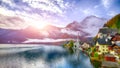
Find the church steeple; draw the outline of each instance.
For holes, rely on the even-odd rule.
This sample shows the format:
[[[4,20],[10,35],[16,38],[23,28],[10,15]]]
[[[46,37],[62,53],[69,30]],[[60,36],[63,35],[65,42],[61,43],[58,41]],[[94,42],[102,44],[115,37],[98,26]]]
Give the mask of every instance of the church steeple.
[[[79,36],[80,34],[78,30],[77,41],[77,42],[81,41],[79,40]]]

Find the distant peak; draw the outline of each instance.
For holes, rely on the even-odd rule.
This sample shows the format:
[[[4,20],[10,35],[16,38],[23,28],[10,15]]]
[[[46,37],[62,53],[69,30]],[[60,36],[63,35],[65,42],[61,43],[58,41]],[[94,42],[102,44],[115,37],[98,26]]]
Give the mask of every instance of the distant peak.
[[[73,21],[72,23],[79,23],[77,21]]]
[[[92,16],[88,16],[84,19],[83,20],[82,22],[88,21],[92,19],[101,20],[106,21],[107,19],[95,16],[91,15]]]
[[[76,21],[73,21],[73,22],[67,25],[66,27],[74,27],[80,24]]]
[[[94,18],[103,19],[105,19],[97,16],[92,15],[90,16],[85,17],[88,18]]]
[[[76,25],[77,24],[78,26],[79,22],[75,21],[71,22],[73,23],[69,23],[72,24]]]
[[[88,18],[99,18],[97,16],[91,15],[89,16],[86,17]]]

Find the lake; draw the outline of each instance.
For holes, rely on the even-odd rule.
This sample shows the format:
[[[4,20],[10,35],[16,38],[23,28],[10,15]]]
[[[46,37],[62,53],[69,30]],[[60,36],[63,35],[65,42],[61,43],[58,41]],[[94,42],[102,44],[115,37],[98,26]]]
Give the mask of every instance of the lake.
[[[29,44],[19,45],[18,43],[17,47],[14,43],[14,45],[7,44],[4,46],[5,45],[1,45],[0,50],[0,68],[93,68],[93,66],[91,64],[90,60],[88,56],[81,52],[80,51],[79,61],[78,58],[74,55],[72,55],[67,52],[62,46],[46,45],[34,44],[29,46]]]

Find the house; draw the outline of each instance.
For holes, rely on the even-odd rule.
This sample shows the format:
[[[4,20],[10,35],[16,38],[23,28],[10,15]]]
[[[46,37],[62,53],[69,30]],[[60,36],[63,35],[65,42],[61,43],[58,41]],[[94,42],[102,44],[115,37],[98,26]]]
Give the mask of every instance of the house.
[[[100,54],[104,54],[109,52],[109,48],[108,48],[111,44],[112,46],[111,37],[112,39],[111,34],[111,33],[116,33],[116,31],[117,30],[113,30],[106,27],[102,28],[99,30],[98,36],[97,34],[96,45],[96,49],[99,55]],[[114,31],[115,31],[115,32],[114,32]]]
[[[105,34],[103,35],[111,34],[109,35],[114,35],[119,32],[118,31],[117,29],[113,29],[106,27],[104,27],[100,29],[99,32],[100,33]]]
[[[119,54],[120,56],[120,46],[118,46],[115,44],[111,46],[109,46],[109,54],[115,55],[113,56],[117,58],[116,59],[118,62],[120,59]]]
[[[120,46],[114,46],[113,49],[114,50],[116,54],[120,55]]]
[[[74,43],[72,48],[75,55],[77,59],[78,60],[79,60],[80,50],[82,50],[79,38],[79,33],[78,31],[78,36],[76,41]]]
[[[83,43],[81,46],[82,48],[87,49],[91,46],[87,43]]]
[[[112,44],[116,44],[116,45],[120,46],[120,34],[116,33],[118,34],[114,34],[116,35],[111,38]]]
[[[79,40],[75,41],[74,44],[73,49],[75,53],[78,49],[79,51],[79,49],[81,45],[79,42]]]
[[[103,54],[108,53],[108,46],[106,45],[99,44],[97,41],[96,48],[98,49],[96,49],[98,52],[98,54]]]
[[[108,46],[109,52],[109,54],[115,55],[115,50],[114,52],[113,48],[118,45],[113,44],[115,45]]]
[[[108,49],[109,51],[108,46],[112,44],[111,43],[110,39],[109,39],[105,37],[101,37],[97,39],[96,44],[96,48],[98,52],[98,54],[104,54],[109,52]]]
[[[73,48],[74,53],[79,53],[80,51],[81,50],[82,50],[80,42],[81,42],[79,39],[79,37],[80,33],[78,31],[78,35],[76,40],[73,45],[72,50]]]
[[[111,41],[112,36],[113,36],[119,31],[116,29],[111,29],[107,27],[104,27],[100,29],[97,35],[97,38],[103,39],[103,41]]]
[[[114,55],[110,54],[105,54],[104,59],[106,61],[116,62],[116,57]]]
[[[100,68],[120,68],[119,64],[116,62],[104,61],[102,61],[102,64]]]

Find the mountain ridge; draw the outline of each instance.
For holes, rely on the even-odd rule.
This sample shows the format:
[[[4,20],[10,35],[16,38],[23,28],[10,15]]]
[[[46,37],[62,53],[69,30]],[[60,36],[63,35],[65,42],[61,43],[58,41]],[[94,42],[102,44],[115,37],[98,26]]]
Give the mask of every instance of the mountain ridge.
[[[87,31],[88,30],[92,27],[91,26],[92,24],[94,28],[92,29],[90,30],[96,32],[98,31],[94,30],[95,27],[96,29],[96,27],[100,28],[102,26],[98,24],[97,24],[93,21],[92,22],[89,20],[94,20],[98,20],[98,23],[102,23],[100,22],[104,23],[105,22],[101,20],[103,19],[100,19],[95,16],[91,16],[86,18],[81,22],[83,22],[89,24],[87,26],[80,22],[74,21],[66,26],[67,27],[63,27],[63,28],[52,25],[47,25],[46,28],[40,29],[38,29],[34,27],[29,26],[29,27],[22,29],[12,30],[14,29],[2,29],[1,27],[0,32],[1,32],[0,35],[1,39],[0,37],[0,43],[20,43],[28,39],[42,39],[46,38],[59,39],[66,39],[70,38],[72,39],[76,39],[76,38],[78,34],[79,31],[80,33],[80,39],[85,41],[88,37],[93,37],[91,32]],[[85,21],[85,22],[84,21],[84,20],[88,19],[87,20],[87,22]],[[93,18],[92,19],[90,18],[92,17]],[[94,23],[96,25],[93,25]]]
[[[104,26],[106,26],[110,28],[117,29],[119,30],[119,34],[120,32],[120,14],[119,14],[115,16],[110,19]]]

